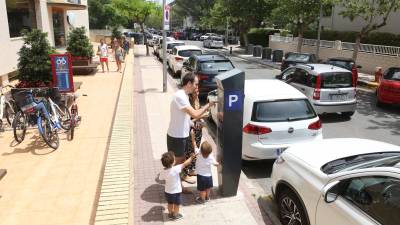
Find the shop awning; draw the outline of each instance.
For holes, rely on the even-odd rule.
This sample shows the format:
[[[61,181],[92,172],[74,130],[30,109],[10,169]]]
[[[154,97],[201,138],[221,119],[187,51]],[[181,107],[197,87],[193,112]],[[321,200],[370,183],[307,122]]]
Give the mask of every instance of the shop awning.
[[[60,8],[68,10],[83,10],[87,9],[87,6],[83,4],[82,5],[80,0],[47,0],[47,4],[51,6]]]

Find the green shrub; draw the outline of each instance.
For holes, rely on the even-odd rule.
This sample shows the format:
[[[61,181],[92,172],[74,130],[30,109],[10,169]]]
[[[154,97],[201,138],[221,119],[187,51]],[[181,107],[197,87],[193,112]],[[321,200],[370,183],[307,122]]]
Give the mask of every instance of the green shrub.
[[[251,28],[247,35],[249,43],[255,45],[261,45],[264,47],[268,47],[269,45],[269,35],[271,35],[275,33],[280,33],[280,31],[276,29],[266,28]]]
[[[54,50],[50,45],[47,39],[47,34],[39,30],[33,28],[31,32],[26,30],[22,32],[23,36],[24,44],[21,48],[18,53],[19,57],[18,68],[18,78],[21,82],[36,83],[43,83],[47,84],[52,81],[51,64],[49,54],[54,53]]]
[[[74,28],[71,30],[68,36],[67,45],[67,50],[72,56],[85,57],[92,57],[94,53],[92,44],[91,44],[89,39],[86,35],[86,31],[85,27],[81,26],[83,27]]]

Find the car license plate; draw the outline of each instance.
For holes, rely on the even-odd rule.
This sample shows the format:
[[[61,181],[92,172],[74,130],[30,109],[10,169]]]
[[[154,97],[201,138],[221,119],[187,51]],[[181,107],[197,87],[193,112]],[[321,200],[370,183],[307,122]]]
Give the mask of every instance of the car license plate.
[[[347,100],[347,94],[333,94],[331,95],[330,96],[331,100],[336,101],[343,101]]]
[[[276,150],[276,155],[277,157],[281,155],[286,149],[287,148],[279,148],[277,149]]]

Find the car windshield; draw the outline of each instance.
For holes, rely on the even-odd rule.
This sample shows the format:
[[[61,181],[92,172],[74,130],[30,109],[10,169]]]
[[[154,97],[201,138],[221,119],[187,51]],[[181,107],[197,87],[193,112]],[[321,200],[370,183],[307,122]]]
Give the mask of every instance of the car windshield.
[[[233,69],[233,66],[231,62],[227,60],[226,61],[218,60],[220,61],[210,60],[212,61],[207,61],[201,62],[201,70],[204,71],[220,72],[227,71]]]
[[[297,54],[291,53],[293,54],[289,54],[289,56],[284,60],[291,61],[307,62],[308,62],[310,57],[309,55],[301,54]]]
[[[400,81],[400,68],[391,68],[387,70],[384,75],[384,78],[388,80],[393,80]]]
[[[257,122],[279,122],[290,121],[303,120],[313,118],[317,116],[314,110],[311,105],[307,99],[288,99],[286,100],[273,101],[259,102],[255,102],[253,109],[252,121]]]
[[[354,63],[350,61],[334,60],[329,60],[328,62],[329,64],[337,66],[351,71],[353,67]]]
[[[222,41],[222,38],[220,37],[212,37],[212,40],[217,41]]]
[[[332,174],[343,171],[348,171],[356,169],[360,169],[378,167],[389,167],[394,166],[400,162],[400,152],[380,152],[378,153],[374,153],[366,154],[351,156],[344,158],[338,159],[330,162],[326,164],[321,167],[321,171],[327,174]]]
[[[201,50],[182,50],[178,52],[178,55],[184,57],[189,57],[193,55],[200,55],[202,54]]]
[[[322,74],[322,79],[321,88],[337,88],[352,87],[352,73],[350,72],[329,72],[331,73],[326,73]]]
[[[169,43],[171,44],[167,44],[167,49],[171,49],[175,47],[176,46],[181,46],[185,44],[183,43]]]

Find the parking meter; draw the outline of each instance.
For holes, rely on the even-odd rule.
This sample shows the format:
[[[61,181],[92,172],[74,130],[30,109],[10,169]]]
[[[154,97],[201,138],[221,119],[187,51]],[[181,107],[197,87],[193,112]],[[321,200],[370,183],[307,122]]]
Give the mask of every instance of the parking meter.
[[[243,113],[244,89],[245,73],[238,69],[234,69],[216,76],[218,88],[217,139],[217,158],[221,163],[221,164],[218,170],[218,177],[219,189],[222,196],[227,197],[236,195],[238,187],[241,170],[242,152],[242,135]]]

